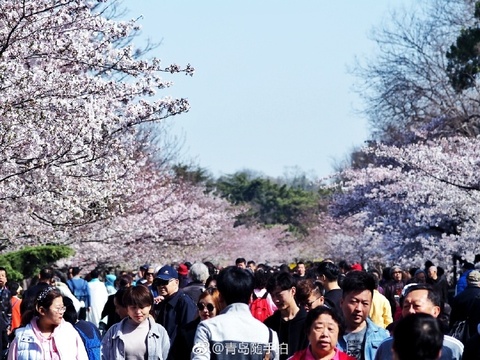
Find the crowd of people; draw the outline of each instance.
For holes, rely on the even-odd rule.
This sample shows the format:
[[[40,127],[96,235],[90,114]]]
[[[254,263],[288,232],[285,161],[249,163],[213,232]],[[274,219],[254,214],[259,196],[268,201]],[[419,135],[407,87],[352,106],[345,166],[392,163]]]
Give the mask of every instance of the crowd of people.
[[[381,269],[364,269],[362,265],[326,260],[319,263],[299,262],[292,269],[289,265],[270,266],[239,258],[231,265],[219,270],[210,262],[187,263],[157,267],[147,264],[140,266],[137,273],[92,270],[84,275],[79,267],[71,267],[66,273],[48,268],[43,269],[25,291],[19,283],[8,281],[7,271],[0,266],[0,343],[3,359],[86,359],[160,359],[199,360],[203,359],[384,360],[480,359],[480,265],[466,263],[454,289],[450,286],[444,270],[427,260],[422,268],[404,269],[397,265]]]

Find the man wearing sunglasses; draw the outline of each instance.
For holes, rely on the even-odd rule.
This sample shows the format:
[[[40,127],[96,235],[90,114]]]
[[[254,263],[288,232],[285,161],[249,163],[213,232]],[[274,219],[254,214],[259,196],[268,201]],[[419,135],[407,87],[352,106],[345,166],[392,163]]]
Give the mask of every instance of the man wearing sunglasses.
[[[177,271],[172,267],[167,265],[160,269],[152,285],[157,289],[159,295],[165,298],[160,302],[158,315],[156,319],[157,323],[161,324],[166,329],[170,339],[170,343],[173,343],[177,333],[177,329],[194,320],[197,315],[197,307],[191,298],[183,292],[179,290],[179,281]]]

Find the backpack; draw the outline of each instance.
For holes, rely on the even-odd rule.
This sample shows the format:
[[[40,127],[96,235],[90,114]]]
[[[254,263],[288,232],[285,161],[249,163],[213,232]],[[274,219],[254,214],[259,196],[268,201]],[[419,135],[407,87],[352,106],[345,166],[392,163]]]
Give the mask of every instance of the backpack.
[[[86,349],[89,360],[101,360],[101,354],[100,350],[101,346],[101,341],[100,335],[97,330],[93,324],[92,329],[93,337],[91,338],[86,335],[79,327],[75,326],[75,328],[81,337]]]
[[[250,310],[253,316],[254,317],[262,322],[267,318],[273,314],[273,312],[271,309],[267,300],[268,292],[264,292],[266,293],[261,297],[258,297],[254,292],[253,295],[253,300],[250,305]]]

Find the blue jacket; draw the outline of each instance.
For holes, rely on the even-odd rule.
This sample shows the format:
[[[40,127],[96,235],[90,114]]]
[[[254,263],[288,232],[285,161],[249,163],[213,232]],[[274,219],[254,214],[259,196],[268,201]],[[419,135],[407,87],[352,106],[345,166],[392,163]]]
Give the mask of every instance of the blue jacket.
[[[364,342],[364,351],[363,358],[358,360],[374,360],[376,352],[383,340],[389,337],[389,333],[384,329],[376,325],[368,318],[366,319],[367,325]],[[337,348],[344,352],[347,350],[347,346],[344,336],[338,338]]]
[[[467,280],[468,274],[473,270],[467,270],[463,272],[458,280],[455,291],[455,296],[457,296],[459,294],[464,291],[468,284],[467,285]]]
[[[91,297],[90,290],[88,286],[88,282],[82,278],[78,277],[74,277],[68,280],[67,284],[73,295],[80,301],[84,301],[84,307],[89,308],[91,305]]]

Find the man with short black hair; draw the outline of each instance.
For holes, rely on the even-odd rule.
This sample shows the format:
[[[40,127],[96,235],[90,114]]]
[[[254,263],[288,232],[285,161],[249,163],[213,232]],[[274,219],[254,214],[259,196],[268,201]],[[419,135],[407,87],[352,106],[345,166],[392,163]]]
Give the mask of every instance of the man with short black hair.
[[[250,272],[251,270],[253,274],[256,270],[256,262],[252,260],[249,260],[247,263],[247,269],[250,269]]]
[[[297,351],[305,348],[308,344],[307,334],[304,330],[304,324],[307,314],[304,308],[300,308],[297,304],[295,299],[296,291],[296,281],[290,273],[280,272],[273,275],[268,281],[266,289],[271,295],[275,305],[277,306],[277,310],[269,317],[264,321],[265,325],[277,332],[280,344],[280,359],[286,359]]]
[[[196,331],[191,359],[196,360],[210,359],[227,360],[243,359],[254,360],[261,360],[265,358],[265,354],[269,351],[271,360],[278,360],[278,341],[277,334],[252,316],[248,305],[254,289],[254,278],[250,272],[231,265],[220,271],[217,280],[217,287],[219,291],[220,300],[227,306],[218,316],[200,322]]]
[[[38,280],[37,284],[30,286],[23,294],[22,298],[24,302],[31,302],[32,307],[37,295],[43,290],[52,285],[52,279],[54,275],[53,271],[49,268],[43,268],[38,275]]]
[[[431,285],[425,284],[412,284],[406,286],[404,295],[401,300],[402,310],[402,316],[406,318],[409,314],[422,313],[430,314],[437,319],[441,311],[441,299],[439,294],[435,291]],[[440,360],[458,360],[462,359],[463,345],[460,341],[450,336],[444,335],[443,340],[443,345]],[[393,360],[392,348],[393,344],[393,337],[388,337],[380,345],[376,353],[375,360]]]
[[[316,273],[317,281],[321,283],[324,289],[324,294],[325,303],[332,308],[333,308],[340,314],[342,313],[341,306],[341,301],[343,292],[338,282],[338,278],[340,273],[340,270],[338,266],[332,262],[328,260],[324,260],[317,266]]]
[[[375,286],[375,280],[372,275],[364,271],[352,271],[346,274],[342,284],[343,293],[341,303],[341,307],[346,325],[345,334],[338,339],[337,347],[349,355],[354,357],[358,360],[373,360],[377,349],[381,342],[389,336],[388,332],[384,329],[374,324],[368,317],[372,303]]]
[[[443,341],[443,334],[437,319],[431,315],[422,313],[410,314],[400,320],[394,331],[393,350],[397,360],[411,360],[415,359],[430,360],[435,360],[439,359]]]
[[[242,269],[246,269],[247,265],[246,263],[246,259],[244,258],[237,258],[235,262],[236,267],[238,267]]]
[[[20,305],[20,309],[22,314],[29,310],[34,310],[34,305],[37,295],[42,291],[47,288],[51,286],[52,280],[54,274],[51,268],[43,268],[38,275],[38,282],[34,285],[30,286],[23,294],[22,301]]]
[[[86,320],[87,313],[90,309],[91,303],[91,296],[87,281],[80,277],[80,273],[81,269],[78,267],[73,267],[71,272],[72,278],[67,281],[67,284],[70,290],[79,301],[81,302],[82,306],[79,312],[79,320]]]
[[[306,275],[306,266],[304,262],[302,261],[298,261],[300,262],[297,262],[294,276],[297,281],[303,279],[305,279]]]

